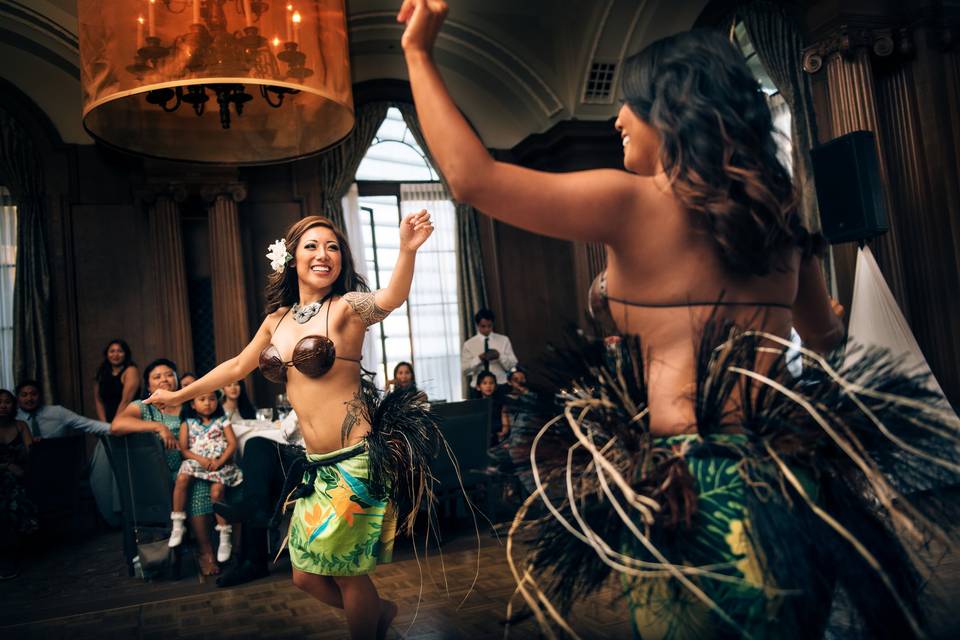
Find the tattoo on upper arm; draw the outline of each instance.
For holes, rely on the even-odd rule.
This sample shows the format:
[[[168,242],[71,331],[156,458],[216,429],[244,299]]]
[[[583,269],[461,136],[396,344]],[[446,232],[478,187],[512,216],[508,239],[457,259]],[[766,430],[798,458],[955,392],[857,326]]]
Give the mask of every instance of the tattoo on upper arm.
[[[343,300],[356,312],[367,327],[382,321],[391,313],[379,307],[376,303],[375,294],[371,292],[349,292],[343,296]]]

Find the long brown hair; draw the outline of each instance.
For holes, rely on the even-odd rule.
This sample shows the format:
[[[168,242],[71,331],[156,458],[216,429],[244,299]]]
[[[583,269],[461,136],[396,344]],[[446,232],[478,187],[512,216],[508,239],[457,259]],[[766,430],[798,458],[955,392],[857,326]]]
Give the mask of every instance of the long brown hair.
[[[315,215],[303,218],[291,226],[284,235],[288,252],[295,256],[297,247],[304,234],[310,229],[316,227],[325,227],[333,232],[340,249],[341,257],[341,271],[332,288],[332,293],[339,296],[351,291],[370,291],[365,279],[355,271],[351,250],[344,233],[329,219],[322,216]],[[295,260],[291,260],[281,273],[273,272],[268,278],[266,289],[266,313],[270,314],[282,307],[290,306],[299,301],[299,289],[296,271]]]
[[[783,265],[785,247],[798,244],[806,253],[822,247],[822,237],[812,236],[801,224],[796,191],[789,172],[778,159],[772,117],[764,95],[739,51],[718,31],[700,30],[673,35],[655,42],[625,62],[622,86],[627,105],[636,115],[656,129],[661,137],[660,159],[675,194],[694,217],[694,224],[711,234],[727,267],[737,274],[764,275]]]

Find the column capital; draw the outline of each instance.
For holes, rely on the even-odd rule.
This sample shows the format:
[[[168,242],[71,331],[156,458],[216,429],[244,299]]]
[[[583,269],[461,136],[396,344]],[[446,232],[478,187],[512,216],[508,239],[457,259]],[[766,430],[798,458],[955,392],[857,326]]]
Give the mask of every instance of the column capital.
[[[882,27],[872,27],[846,23],[838,25],[817,42],[803,49],[803,70],[809,74],[815,74],[823,68],[823,61],[836,53],[847,58],[852,58],[858,50],[869,50],[874,57],[883,58],[892,56],[895,52],[906,56],[913,52],[914,46],[910,30],[906,28]]]
[[[223,183],[213,183],[200,186],[200,195],[204,202],[208,204],[214,203],[218,197],[223,196],[237,203],[241,202],[246,198],[247,194],[246,184],[242,182],[227,182]]]
[[[182,182],[158,182],[156,183],[148,183],[140,185],[134,187],[134,195],[135,199],[145,204],[150,205],[155,204],[160,198],[166,198],[178,203],[182,203],[188,196],[188,189],[186,184]]]

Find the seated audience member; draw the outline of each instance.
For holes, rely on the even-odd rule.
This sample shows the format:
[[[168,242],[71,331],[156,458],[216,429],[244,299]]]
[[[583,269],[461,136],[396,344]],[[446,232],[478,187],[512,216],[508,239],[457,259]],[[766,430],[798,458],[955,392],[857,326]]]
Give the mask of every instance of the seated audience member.
[[[211,501],[220,502],[224,501],[226,486],[238,486],[243,480],[242,472],[231,460],[237,448],[237,440],[230,423],[218,401],[217,394],[212,392],[196,396],[192,401],[189,416],[182,424],[179,436],[180,449],[184,458],[177,475],[173,496],[172,529],[168,544],[172,548],[181,545],[184,532],[185,510],[190,486],[196,479],[209,484]],[[216,515],[217,529],[219,533],[219,544],[216,559],[220,564],[229,560],[232,550],[232,527],[222,516]],[[210,558],[212,549],[201,549],[201,558]]]
[[[183,388],[188,386],[197,380],[197,377],[195,373],[188,371],[183,373],[180,377],[180,387]]]
[[[118,412],[135,399],[138,394],[140,381],[138,367],[133,363],[131,350],[124,340],[116,339],[108,343],[104,350],[104,359],[95,375],[94,396],[98,420],[110,423]]]
[[[477,374],[488,371],[494,373],[497,384],[505,384],[507,380],[506,372],[518,363],[508,336],[493,333],[495,316],[489,309],[482,309],[475,314],[477,334],[467,340],[463,345],[461,355],[461,370],[466,377],[469,385],[471,380],[476,380],[472,386],[476,386],[479,381]]]
[[[221,404],[224,413],[231,424],[242,424],[244,420],[256,420],[256,409],[251,402],[248,396],[245,383],[242,379],[223,387],[220,394],[222,399]]]
[[[164,443],[167,464],[174,482],[183,460],[179,446],[179,437],[181,426],[181,406],[167,405],[162,411],[139,400],[133,402],[118,414],[111,426],[111,434],[120,436],[138,432],[154,432]],[[206,558],[200,557],[201,571],[204,575],[213,575],[220,572],[214,561],[210,536],[212,506],[209,483],[195,483],[191,486],[188,512],[191,523],[191,530],[200,550],[209,550]],[[143,377],[144,398],[158,389],[174,391],[179,388],[176,366],[171,360],[158,359],[145,366]]]
[[[509,377],[509,389],[504,400],[503,416],[507,433],[504,443],[509,454],[511,471],[520,482],[527,494],[532,493],[535,488],[530,461],[530,450],[533,439],[542,426],[542,421],[538,419],[538,397],[528,386],[525,370],[519,366],[511,370]]]
[[[281,495],[286,476],[302,474],[299,470],[304,458],[303,442],[296,413],[292,411],[280,422],[280,431],[287,443],[282,443],[269,438],[275,434],[257,433],[247,441],[239,465],[244,477],[243,500],[235,504],[216,503],[214,507],[218,515],[224,516],[229,522],[242,525],[239,548],[235,556],[235,564],[216,580],[219,587],[226,587],[248,582],[268,575],[271,559],[268,549],[268,527],[278,502],[286,497]]]
[[[407,362],[400,362],[395,366],[392,379],[388,381],[387,386],[389,392],[404,391],[409,391],[418,392],[414,370],[411,364]]]
[[[477,377],[477,383],[475,389],[475,394],[479,399],[491,399],[490,422],[490,446],[495,446],[499,440],[499,435],[502,430],[501,412],[502,406],[502,393],[497,384],[496,377],[491,371],[483,371]]]
[[[3,388],[0,392],[0,580],[7,580],[17,577],[19,571],[22,540],[37,529],[36,508],[26,495],[25,480],[29,458],[29,449],[33,441],[27,424],[16,419],[17,406],[14,394]]]
[[[29,379],[18,384],[16,388],[17,401],[19,409],[16,417],[27,424],[34,439],[67,437],[76,431],[91,433],[95,435],[109,435],[110,424],[81,416],[59,405],[44,405],[39,383]]]

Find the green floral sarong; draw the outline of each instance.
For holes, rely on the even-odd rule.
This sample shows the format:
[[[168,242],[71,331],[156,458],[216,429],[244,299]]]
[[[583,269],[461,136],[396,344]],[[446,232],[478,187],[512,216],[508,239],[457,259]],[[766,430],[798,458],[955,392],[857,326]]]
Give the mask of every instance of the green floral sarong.
[[[312,482],[313,492],[296,500],[289,531],[289,548],[292,565],[298,570],[319,575],[340,576],[361,575],[373,572],[377,564],[391,562],[396,526],[395,511],[386,497],[376,497],[371,494],[369,478],[370,462],[365,441],[351,447],[324,454],[307,454],[307,465],[314,465],[304,473],[304,484]]]
[[[777,614],[787,601],[763,571],[764,559],[754,542],[747,500],[747,483],[741,471],[743,460],[733,456],[714,455],[706,448],[683,458],[696,485],[698,506],[689,530],[673,532],[669,546],[683,550],[684,564],[691,566],[710,566],[718,576],[727,576],[729,580],[705,577],[693,578],[693,582],[716,604],[754,638],[779,638]],[[629,605],[635,638],[704,639],[729,635],[730,631],[708,606],[675,580],[623,577]],[[735,447],[746,443],[746,436],[737,434],[717,434],[705,439],[698,435],[690,434],[655,439],[656,446],[680,451],[685,445],[705,441]],[[808,493],[816,497],[816,487],[802,471],[795,470]],[[638,543],[633,554],[641,553]]]

